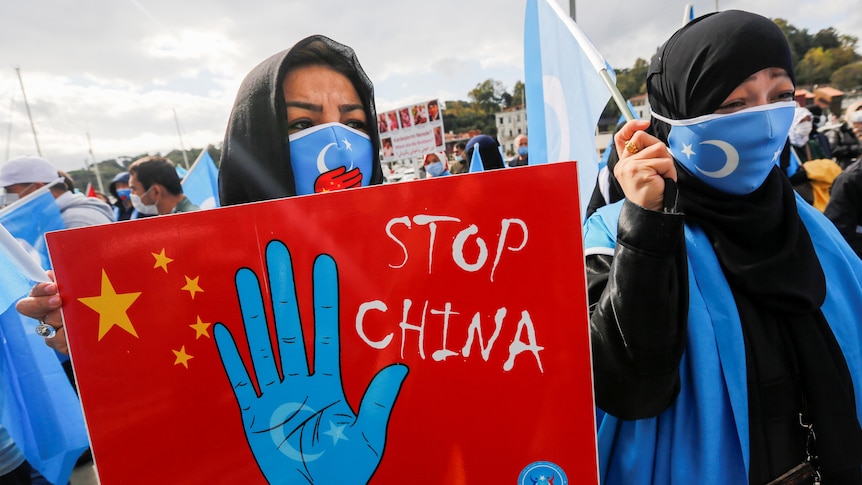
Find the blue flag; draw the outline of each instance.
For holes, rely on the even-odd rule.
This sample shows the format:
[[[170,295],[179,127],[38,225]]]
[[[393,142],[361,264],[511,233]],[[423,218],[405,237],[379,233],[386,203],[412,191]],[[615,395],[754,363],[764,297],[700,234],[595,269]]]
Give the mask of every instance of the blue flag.
[[[34,331],[36,321],[23,316],[10,306],[0,317],[0,374],[2,398],[2,409],[0,420],[29,463],[51,483],[66,484],[78,458],[89,445],[80,402],[55,354]]]
[[[564,13],[554,0],[527,0],[525,24],[525,88],[530,146],[529,164],[574,160],[578,161],[579,193],[583,218],[598,172],[598,157],[595,142],[595,132],[599,117],[610,97],[610,92],[598,71],[605,68],[613,78],[613,72],[573,20]]]
[[[481,156],[480,151],[480,147],[477,142],[474,146],[469,169],[469,173],[480,172],[484,171],[484,167]]]
[[[20,298],[26,295],[35,281],[48,281],[48,277],[37,262],[30,256],[13,236],[0,223],[0,272],[3,276],[0,280],[0,314],[7,309]]]
[[[692,4],[686,4],[684,12],[683,21],[682,25],[684,26],[689,22],[694,19],[694,9]]]
[[[193,203],[204,209],[219,207],[218,190],[218,172],[214,162],[207,150],[203,150],[182,181],[183,192]]]
[[[85,449],[89,446],[80,403],[56,355],[34,331],[38,321],[23,316],[17,312],[12,304],[28,293],[33,281],[47,281],[43,268],[51,268],[44,233],[65,228],[54,198],[47,186],[0,211],[0,268],[3,277],[0,281],[0,394],[0,421],[31,465],[52,483],[66,484],[77,460]]]
[[[18,201],[0,210],[0,222],[18,241],[33,258],[39,261],[42,268],[51,270],[51,265],[44,236],[46,232],[65,228],[59,209],[53,196],[46,186]]]

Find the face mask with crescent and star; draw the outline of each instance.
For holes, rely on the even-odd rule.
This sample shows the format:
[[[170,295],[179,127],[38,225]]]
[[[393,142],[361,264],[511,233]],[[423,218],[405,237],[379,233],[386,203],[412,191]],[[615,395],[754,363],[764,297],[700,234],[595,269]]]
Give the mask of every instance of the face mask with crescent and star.
[[[371,179],[373,159],[373,148],[369,135],[337,122],[332,122],[314,126],[288,136],[291,166],[293,171],[297,195],[303,195],[368,185]]]
[[[652,116],[670,125],[671,129],[668,136],[668,144],[673,157],[694,176],[712,187],[729,194],[741,195],[750,193],[761,186],[774,166],[778,164],[780,155],[787,140],[797,103],[790,101],[757,106],[728,114],[712,114],[686,120],[672,120],[651,112]]]

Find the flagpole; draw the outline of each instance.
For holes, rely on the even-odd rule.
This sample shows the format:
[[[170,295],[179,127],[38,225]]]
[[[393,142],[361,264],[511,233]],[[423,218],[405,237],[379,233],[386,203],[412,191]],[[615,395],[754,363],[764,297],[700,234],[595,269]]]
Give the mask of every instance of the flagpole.
[[[180,128],[176,111],[175,109],[172,109],[178,134],[182,152],[184,162],[184,166],[187,171],[189,169],[188,160],[186,152],[184,145]]]
[[[18,77],[22,92],[31,127],[35,142],[38,154],[41,158],[42,154],[38,140],[34,123],[32,117],[23,82],[19,67],[15,67],[16,71]]]
[[[92,159],[93,159],[95,172],[99,189],[99,191],[103,194],[105,193],[102,180],[100,174],[98,163],[95,157],[93,152],[91,140],[89,132],[86,134],[89,146],[89,152]]]
[[[9,160],[10,156],[11,135],[12,131],[12,125],[14,109],[14,97],[10,97],[10,101],[9,120],[7,132],[7,138],[6,151],[4,160]]]
[[[592,43],[574,21],[570,19],[570,22],[566,22],[570,32],[581,47],[607,87],[611,94],[613,100],[628,122],[637,118],[634,114],[623,97],[607,69],[607,63]],[[549,0],[548,4],[557,14],[560,19],[565,19],[566,17],[555,0]]]

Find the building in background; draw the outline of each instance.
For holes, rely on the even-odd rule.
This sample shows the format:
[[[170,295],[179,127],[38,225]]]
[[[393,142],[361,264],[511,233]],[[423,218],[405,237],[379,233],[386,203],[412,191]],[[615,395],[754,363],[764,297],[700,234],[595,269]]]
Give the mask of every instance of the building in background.
[[[517,136],[521,134],[527,134],[527,116],[526,105],[521,105],[509,108],[495,114],[497,131],[497,138],[507,158],[515,155],[517,147],[514,146],[514,141]]]

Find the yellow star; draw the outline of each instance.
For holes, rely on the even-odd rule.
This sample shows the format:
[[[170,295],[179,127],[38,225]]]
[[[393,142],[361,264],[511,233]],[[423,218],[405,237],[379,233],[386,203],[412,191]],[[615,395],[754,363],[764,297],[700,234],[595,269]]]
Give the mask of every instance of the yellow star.
[[[191,299],[194,299],[196,292],[204,292],[204,290],[199,286],[198,282],[199,276],[192,279],[187,276],[185,276],[186,281],[186,285],[182,289],[190,292]]]
[[[135,329],[126,313],[128,309],[139,296],[140,292],[117,294],[103,268],[101,283],[101,292],[100,296],[79,298],[78,300],[99,314],[99,341],[114,326],[118,326],[132,335],[138,337]]]
[[[151,253],[156,261],[153,269],[161,267],[167,274],[168,270],[167,265],[174,260],[166,256],[164,247],[159,254]]]
[[[185,350],[185,346],[182,346],[180,350],[172,350],[176,357],[174,365],[182,364],[188,370],[188,361],[194,357],[191,355],[187,354]]]
[[[208,328],[212,323],[206,323],[202,322],[199,316],[197,316],[197,324],[188,325],[196,331],[196,339],[200,338],[202,335],[210,338],[210,335],[208,333]]]

